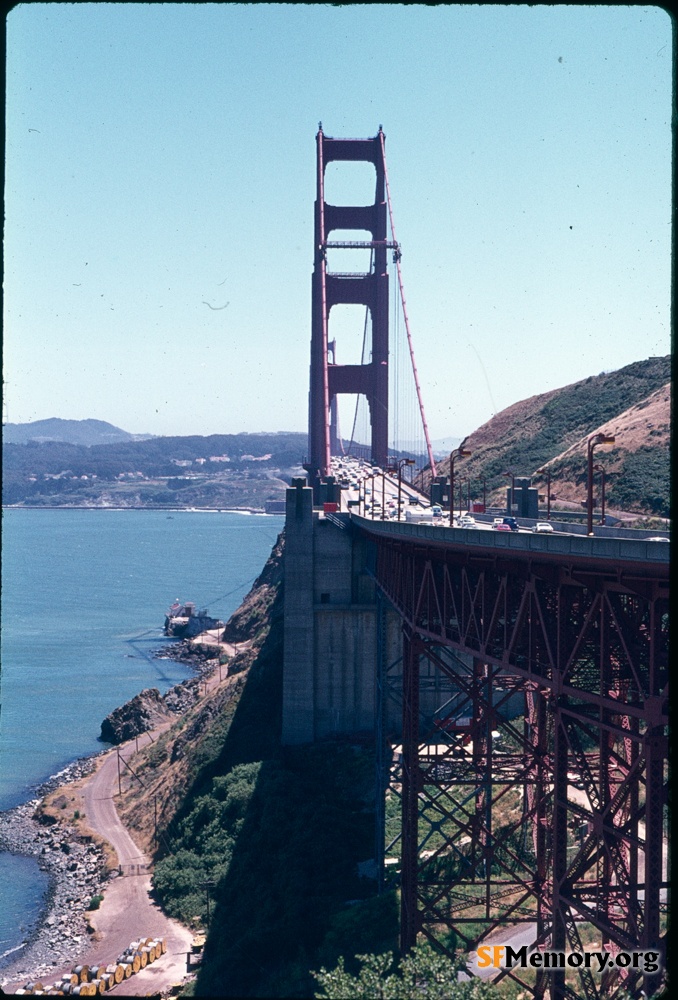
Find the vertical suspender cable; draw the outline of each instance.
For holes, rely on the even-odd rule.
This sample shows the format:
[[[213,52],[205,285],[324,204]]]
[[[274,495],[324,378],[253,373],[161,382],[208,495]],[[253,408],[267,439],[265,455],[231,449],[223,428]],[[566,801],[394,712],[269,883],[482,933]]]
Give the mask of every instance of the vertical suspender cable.
[[[395,255],[395,260],[406,331],[415,384],[424,433],[432,476],[436,476],[437,472],[428,430],[416,365],[403,286],[399,252],[396,248]],[[389,184],[386,163],[384,141],[384,133],[380,130],[379,134],[384,172],[390,224],[393,242],[397,243],[394,226]]]

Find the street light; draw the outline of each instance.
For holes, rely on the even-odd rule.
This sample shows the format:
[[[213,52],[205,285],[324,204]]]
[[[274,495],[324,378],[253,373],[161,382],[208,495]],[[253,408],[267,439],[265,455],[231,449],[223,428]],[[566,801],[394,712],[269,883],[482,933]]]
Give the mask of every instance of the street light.
[[[550,520],[550,512],[551,492],[550,488],[551,484],[551,475],[550,470],[542,468],[537,470],[537,474],[541,474],[546,475],[547,479],[547,520]]]
[[[450,453],[450,487],[449,491],[450,511],[450,528],[453,524],[454,492],[454,465],[457,458],[469,457],[472,452],[463,447],[465,439],[455,451]],[[461,503],[460,508],[461,511]]]
[[[593,535],[593,452],[596,445],[615,444],[615,437],[599,432],[589,438],[587,444],[587,535]]]
[[[593,467],[595,471],[599,471],[601,474],[601,517],[600,524],[605,525],[605,469],[603,465],[598,464]]]
[[[401,521],[401,498],[402,476],[402,468],[406,465],[411,466],[416,464],[414,459],[406,458],[398,460],[397,466],[398,476],[398,498],[397,502],[398,506],[398,521]]]

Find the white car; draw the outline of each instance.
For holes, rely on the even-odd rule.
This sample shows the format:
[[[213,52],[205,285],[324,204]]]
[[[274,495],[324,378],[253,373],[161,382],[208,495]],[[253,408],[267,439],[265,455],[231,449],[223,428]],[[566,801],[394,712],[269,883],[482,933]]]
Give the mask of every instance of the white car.
[[[464,528],[476,528],[477,526],[474,518],[469,516],[463,516],[458,520],[459,527]]]
[[[551,533],[554,531],[553,527],[550,523],[546,522],[538,522],[532,527],[532,531],[536,533]]]

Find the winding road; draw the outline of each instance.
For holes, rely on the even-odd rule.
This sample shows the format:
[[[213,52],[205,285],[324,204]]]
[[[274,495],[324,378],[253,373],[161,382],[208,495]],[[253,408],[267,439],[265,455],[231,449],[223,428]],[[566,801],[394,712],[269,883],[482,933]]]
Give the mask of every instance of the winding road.
[[[167,917],[150,897],[151,879],[146,867],[150,859],[142,853],[120,820],[114,803],[118,785],[118,750],[123,759],[129,759],[135,752],[135,740],[131,741],[103,756],[98,767],[81,788],[89,827],[104,838],[114,848],[121,866],[140,865],[142,874],[118,876],[107,883],[100,908],[89,915],[89,921],[96,933],[80,952],[75,953],[70,963],[57,966],[41,979],[50,983],[59,979],[76,965],[107,965],[115,962],[132,941],[147,937],[165,938],[167,953],[129,979],[125,980],[111,991],[126,996],[144,996],[155,993],[183,980],[186,973],[186,956],[191,947],[193,932],[178,922]],[[166,727],[162,726],[153,733],[154,737]],[[22,979],[14,988],[25,985]]]
[[[89,965],[111,963],[132,940],[148,936],[165,938],[167,953],[120,986],[119,991],[127,995],[143,995],[181,981],[186,971],[186,954],[190,949],[193,932],[165,915],[150,897],[151,879],[145,868],[151,860],[142,853],[120,820],[116,809],[114,796],[117,789],[118,769],[117,752],[124,760],[132,756],[135,748],[134,740],[104,756],[102,763],[82,790],[89,826],[107,840],[115,850],[120,866],[140,866],[143,874],[119,876],[108,884],[101,907],[90,916],[90,922],[97,932],[98,941],[80,961]]]

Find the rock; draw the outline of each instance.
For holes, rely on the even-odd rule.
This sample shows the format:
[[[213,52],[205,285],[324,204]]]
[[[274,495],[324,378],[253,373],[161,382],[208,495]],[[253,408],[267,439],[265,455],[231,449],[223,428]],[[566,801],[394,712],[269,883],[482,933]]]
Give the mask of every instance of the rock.
[[[120,744],[154,728],[161,723],[175,717],[167,707],[158,689],[152,688],[143,691],[125,704],[111,712],[102,723],[100,739],[106,743]]]

